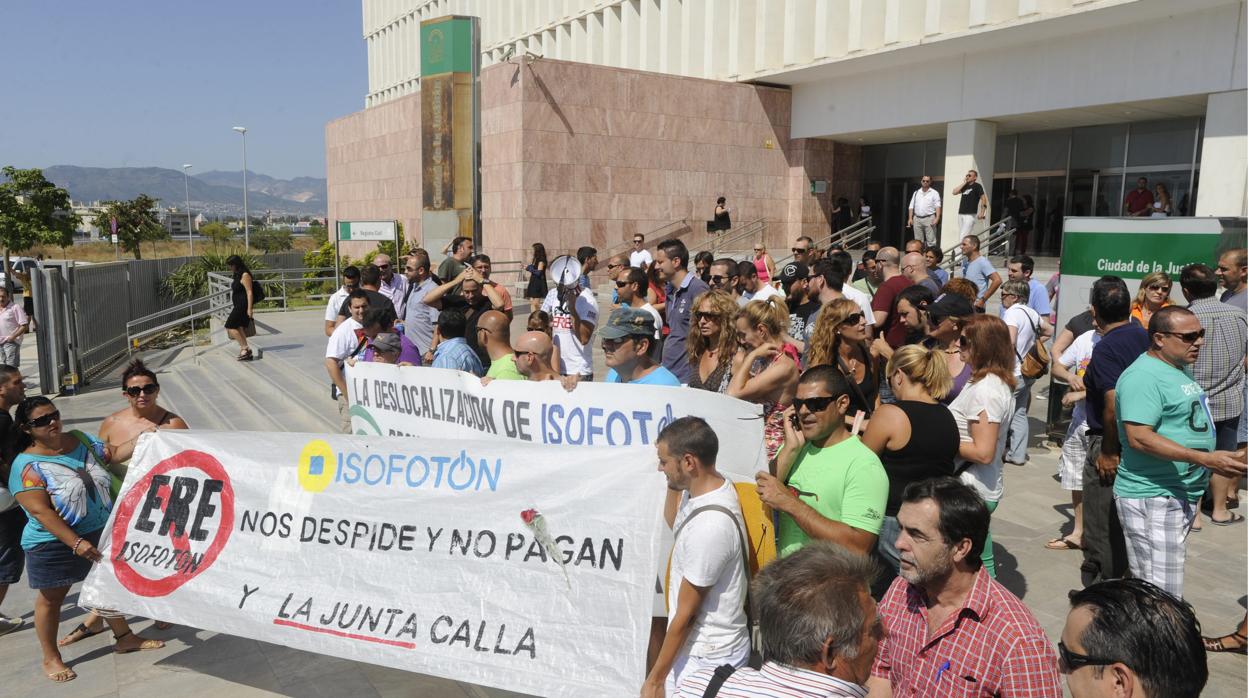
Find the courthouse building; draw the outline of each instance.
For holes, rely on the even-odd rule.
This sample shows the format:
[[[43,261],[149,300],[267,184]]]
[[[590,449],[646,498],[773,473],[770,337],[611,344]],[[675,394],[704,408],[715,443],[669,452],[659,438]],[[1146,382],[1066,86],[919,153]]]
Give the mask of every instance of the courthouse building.
[[[703,229],[718,196],[726,196],[736,226],[762,219],[769,246],[784,250],[797,234],[827,235],[834,199],[868,197],[880,239],[902,241],[909,197],[924,173],[932,176],[951,214],[958,204],[948,193],[973,167],[990,194],[992,221],[1000,217],[1006,192],[1013,187],[1036,203],[1034,247],[1056,254],[1065,215],[1117,215],[1139,175],[1168,186],[1175,215],[1240,216],[1248,215],[1248,111],[1245,2],[1236,0],[363,0],[363,34],[368,46],[368,88],[363,110],[328,123],[326,130],[329,217],[334,220],[398,219],[409,237],[436,251],[449,236],[470,229],[497,259],[520,259],[537,240],[559,253],[585,243],[616,251],[636,232]],[[448,15],[476,17],[472,56],[477,88],[468,101],[443,100],[439,82],[437,105],[466,104],[452,120],[426,100],[424,115],[459,129],[444,157],[449,130],[422,129],[422,74],[430,76],[431,56],[422,56],[422,23]],[[945,216],[942,245],[957,242],[956,216]],[[460,217],[439,215],[452,191]],[[435,171],[446,177],[433,194],[428,177]],[[458,173],[441,173],[445,156],[454,161]]]

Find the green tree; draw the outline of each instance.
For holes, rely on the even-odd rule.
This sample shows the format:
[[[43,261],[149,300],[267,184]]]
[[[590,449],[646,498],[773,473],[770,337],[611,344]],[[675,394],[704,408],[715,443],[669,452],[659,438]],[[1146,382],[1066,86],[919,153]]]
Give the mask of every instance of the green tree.
[[[2,169],[3,179],[0,183],[0,242],[4,247],[4,269],[9,269],[9,256],[11,251],[23,251],[37,244],[70,245],[79,219],[72,211],[68,192],[47,180],[39,168],[21,169],[7,166]]]
[[[317,246],[323,245],[328,239],[328,231],[326,227],[318,224],[313,224],[309,226],[307,233],[310,238],[314,241]]]
[[[228,244],[234,235],[233,231],[223,223],[214,221],[206,224],[200,228],[200,233],[212,240],[214,252],[223,244]]]
[[[265,254],[292,249],[293,245],[291,230],[282,228],[267,228],[254,232],[251,236],[251,243],[252,247],[262,250]]]
[[[103,202],[103,209],[97,219],[111,226],[111,219],[116,219],[119,244],[125,250],[134,254],[135,259],[142,259],[140,245],[144,242],[170,239],[170,234],[159,221],[156,212],[157,200],[145,194],[141,194],[132,200]]]

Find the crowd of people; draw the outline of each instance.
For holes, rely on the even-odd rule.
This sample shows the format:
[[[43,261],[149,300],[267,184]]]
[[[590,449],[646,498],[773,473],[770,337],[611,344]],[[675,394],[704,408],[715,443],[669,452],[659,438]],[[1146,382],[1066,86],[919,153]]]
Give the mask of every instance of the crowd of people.
[[[566,391],[593,380],[711,391],[758,405],[768,465],[753,478],[752,491],[771,513],[775,560],[753,575],[739,489],[716,468],[719,438],[703,418],[686,416],[667,425],[656,440],[657,461],[668,485],[665,518],[675,538],[661,614],[656,610],[642,696],[1059,696],[1065,683],[1075,695],[1196,696],[1207,679],[1206,652],[1248,653],[1244,622],[1222,637],[1206,638],[1183,596],[1186,538],[1204,522],[1225,527],[1245,521],[1235,510],[1245,465],[1246,260],[1243,248],[1182,268],[1177,280],[1186,304],[1171,302],[1172,278],[1159,272],[1146,277],[1133,297],[1124,279],[1104,275],[1093,284],[1085,312],[1054,328],[1055,289],[1033,279],[1035,261],[1023,254],[1008,258],[1004,279],[969,233],[961,239],[962,264],[951,277],[938,247],[915,238],[901,250],[872,241],[857,262],[848,250],[800,237],[779,266],[760,242],[748,260],[692,254],[679,239],[664,239],[650,251],[641,235],[603,266],[609,299],[590,283],[603,276],[595,247],[577,249],[581,278],[548,280],[547,250],[534,244],[523,291],[530,308],[525,331],[513,337],[513,290],[491,278],[492,261],[467,238],[454,239],[436,269],[423,248],[342,269],[342,285],[327,301],[325,365],[345,431],[351,428],[344,366],[360,362],[455,369],[489,381],[558,381]],[[0,595],[24,573],[36,590],[35,625],[49,679],[74,679],[57,648],[111,628],[118,652],[153,649],[162,643],[135,635],[120,614],[97,608],[66,636],[57,639],[62,600],[99,558],[98,539],[139,434],[188,425],[160,405],[157,375],[136,361],[122,377],[126,407],[104,421],[99,435],[63,430],[59,410],[45,397],[25,397],[18,369],[0,365],[0,458],[11,498],[0,499]],[[1045,547],[1080,554],[1083,588],[1074,592],[1060,643],[1051,643],[1031,611],[997,580],[991,529],[1006,488],[1007,464],[1025,465],[1032,439],[1028,411],[1035,382],[1049,370],[1070,388],[1061,399],[1074,410],[1062,447],[1059,477],[1074,506],[1074,529]],[[234,260],[235,304],[228,325],[245,361],[255,296],[249,270]],[[915,222],[930,224],[940,215],[919,198]],[[593,342],[601,344],[607,373],[595,376]],[[972,208],[980,207],[974,177],[967,176]],[[22,623],[0,616],[0,634]]]
[[[507,330],[512,306],[503,286],[489,280],[489,260],[459,238],[430,282],[428,253],[415,249],[385,294],[385,266],[347,271],[333,331],[327,308],[327,368],[340,390],[342,361],[396,361],[382,354],[356,359],[381,333],[396,332],[417,344],[410,364],[455,368],[492,380],[559,380],[567,390],[594,379],[593,341],[600,342],[608,373],[597,380],[707,390],[758,404],[769,467],[755,477],[757,496],[774,514],[778,557],[753,583],[766,662],[759,671],[744,669],[754,649],[744,603],[749,584],[737,491],[715,468],[717,436],[700,418],[677,419],[659,436],[657,457],[668,482],[667,523],[676,533],[664,618],[656,618],[644,695],[754,695],[1061,695],[1059,673],[1096,675],[1079,684],[1126,683],[1144,695],[1196,695],[1204,680],[1204,651],[1244,651],[1243,630],[1201,642],[1192,612],[1182,601],[1185,538],[1199,523],[1202,494],[1211,523],[1228,526],[1244,519],[1233,511],[1244,464],[1245,250],[1226,250],[1216,266],[1188,264],[1178,280],[1188,305],[1172,304],[1170,276],[1151,273],[1133,298],[1124,279],[1108,275],[1094,282],[1086,312],[1054,328],[1057,285],[1034,280],[1035,260],[1016,254],[998,271],[970,233],[961,239],[961,265],[951,278],[938,247],[915,238],[901,250],[872,241],[858,260],[836,245],[820,251],[809,236],[794,241],[791,257],[779,265],[760,241],[746,261],[691,253],[680,240],[663,240],[651,252],[639,234],[629,252],[611,256],[604,269],[611,298],[600,297],[588,279],[598,268],[597,249],[578,249],[582,278],[548,288],[546,249],[534,244],[525,291],[532,306],[527,332],[512,341]],[[1025,465],[1032,437],[1028,415],[1036,380],[1050,370],[1070,387],[1061,400],[1074,411],[1061,453],[1061,487],[1071,492],[1075,529],[1048,542],[1050,551],[1081,551],[1084,589],[1074,596],[1063,643],[1054,648],[1029,610],[997,581],[990,522],[1004,496],[1007,464]],[[1164,638],[1131,637],[1104,617],[1133,612],[1156,615],[1175,630]],[[983,211],[982,189],[971,172],[965,183],[964,227]],[[1171,677],[1153,658],[1170,650],[1190,660],[1191,674]],[[918,229],[939,219],[938,198],[915,195]],[[829,598],[795,598],[792,588],[836,590],[838,610]]]

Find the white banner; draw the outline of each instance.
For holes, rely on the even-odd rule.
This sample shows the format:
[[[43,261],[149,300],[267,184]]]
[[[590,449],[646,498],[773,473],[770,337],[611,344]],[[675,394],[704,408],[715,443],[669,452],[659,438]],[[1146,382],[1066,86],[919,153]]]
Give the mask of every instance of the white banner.
[[[658,525],[665,489],[652,446],[572,449],[499,441],[369,438],[271,433],[163,431],[142,436],[100,547],[103,557],[83,587],[81,603],[322,653],[457,680],[549,696],[638,695],[643,677],[660,534]]]
[[[582,383],[569,393],[556,381],[494,381],[483,387],[477,377],[460,371],[359,362],[346,368],[353,429],[356,434],[453,438],[501,439],[554,446],[610,446],[653,445],[659,431],[676,418],[692,415],[703,417],[719,436],[719,471],[750,478],[767,466],[760,405],[702,390],[659,386]]]

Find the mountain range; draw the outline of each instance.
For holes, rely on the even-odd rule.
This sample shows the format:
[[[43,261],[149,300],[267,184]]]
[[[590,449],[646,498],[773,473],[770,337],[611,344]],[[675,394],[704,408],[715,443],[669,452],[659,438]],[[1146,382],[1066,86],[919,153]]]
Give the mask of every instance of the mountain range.
[[[161,200],[163,206],[183,206],[189,188],[190,208],[204,211],[206,215],[242,215],[242,172],[212,171],[192,176],[184,182],[183,171],[156,167],[99,168],[58,165],[42,169],[46,179],[68,190],[73,201],[86,202],[132,198],[143,193]],[[287,181],[248,170],[248,209],[252,216],[268,211],[275,215],[325,215],[327,210],[326,179],[301,176]]]

